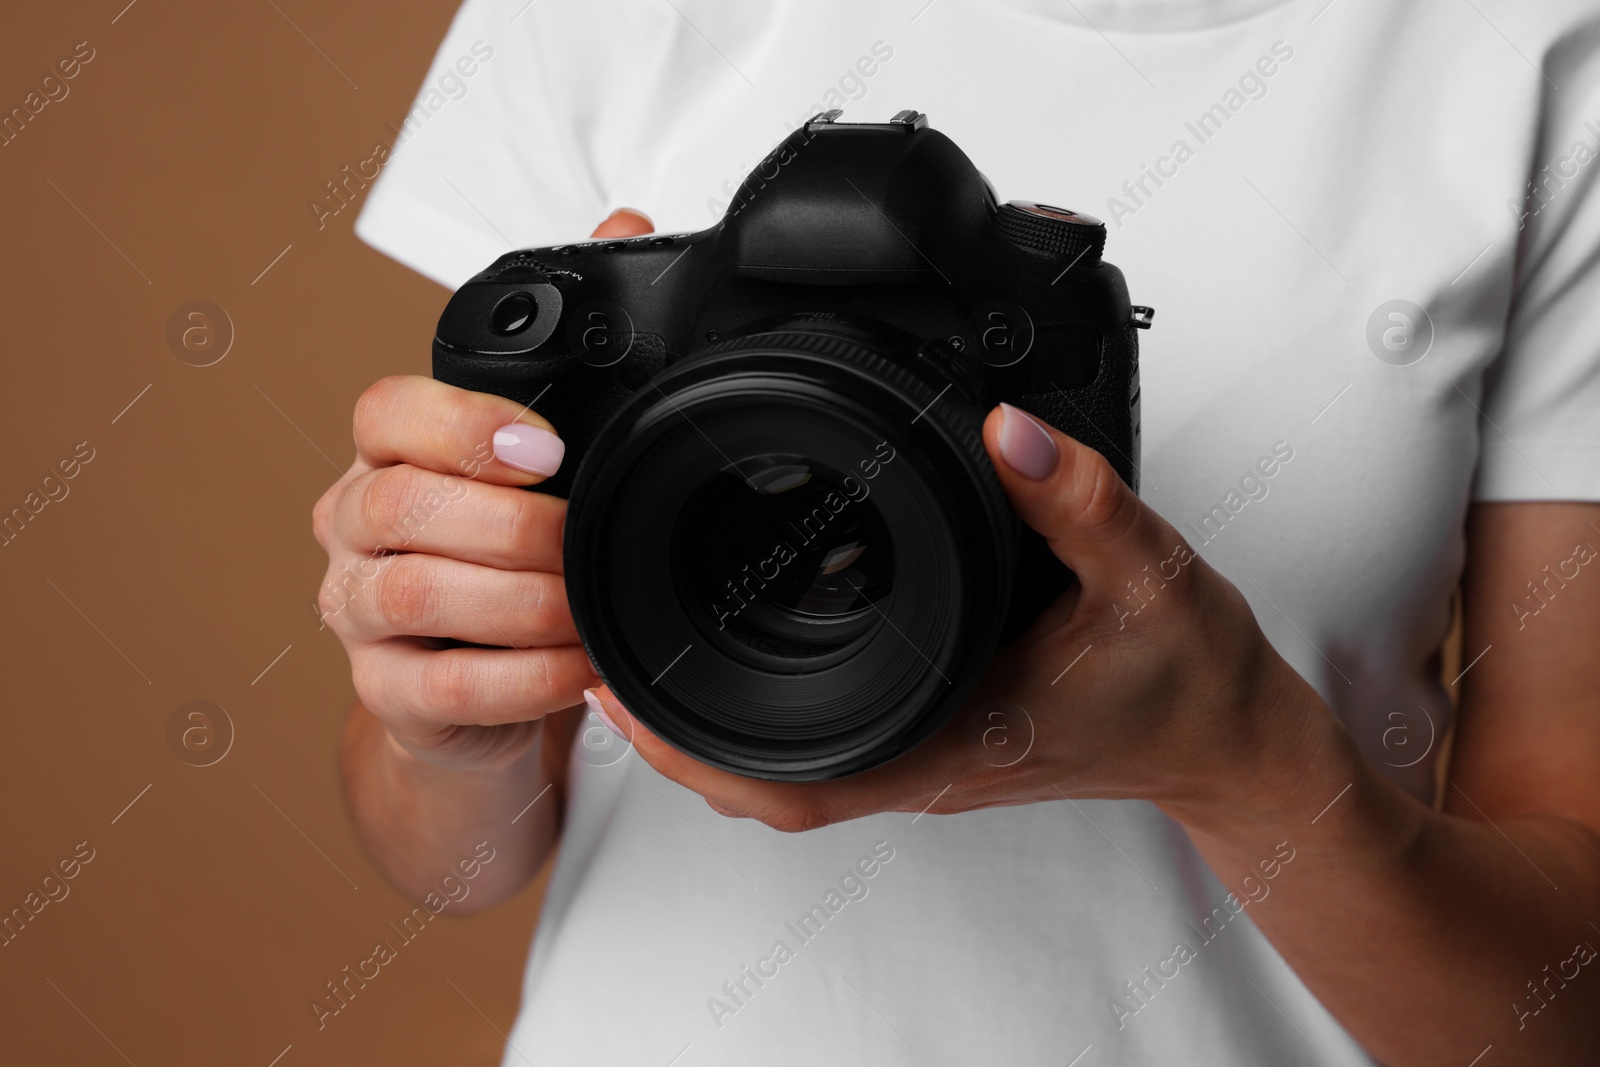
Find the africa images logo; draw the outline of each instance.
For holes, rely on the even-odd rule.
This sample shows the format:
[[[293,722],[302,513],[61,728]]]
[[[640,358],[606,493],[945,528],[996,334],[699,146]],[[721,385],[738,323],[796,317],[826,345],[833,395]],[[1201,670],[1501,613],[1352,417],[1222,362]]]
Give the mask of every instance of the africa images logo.
[[[726,628],[729,619],[735,617],[759,597],[759,591],[778,578],[783,569],[800,557],[801,551],[822,538],[837,517],[853,504],[864,502],[872,492],[869,482],[897,457],[896,450],[886,441],[877,443],[873,457],[859,461],[860,480],[853,474],[844,476],[837,489],[829,488],[822,495],[820,503],[796,523],[787,524],[794,537],[776,540],[769,555],[754,565],[745,564],[741,571],[725,581],[726,597],[712,602],[710,608],[720,630]],[[853,543],[836,548],[823,562],[822,574],[838,573],[863,554],[865,546]],[[786,478],[764,487],[767,494],[786,491],[809,482],[810,474],[797,469]]]

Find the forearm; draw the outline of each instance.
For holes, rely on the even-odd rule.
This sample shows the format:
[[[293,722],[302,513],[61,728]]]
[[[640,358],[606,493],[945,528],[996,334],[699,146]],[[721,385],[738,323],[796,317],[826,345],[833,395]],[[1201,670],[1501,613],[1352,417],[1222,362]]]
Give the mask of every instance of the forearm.
[[[1589,921],[1600,913],[1600,838],[1576,822],[1553,817],[1506,818],[1493,823],[1430,811],[1365,764],[1350,738],[1308,689],[1283,714],[1306,716],[1307,727],[1271,756],[1278,770],[1202,803],[1169,806],[1216,875],[1244,901],[1243,876],[1253,873],[1257,902],[1246,903],[1253,920],[1312,991],[1357,1040],[1389,1067],[1465,1066],[1492,1044],[1495,1065],[1600,1063],[1600,966],[1583,966],[1573,959],[1575,945],[1600,945],[1600,932]],[[1295,849],[1294,858],[1266,882],[1259,866],[1281,841]]]
[[[395,744],[381,722],[358,703],[347,721],[339,758],[347,800],[357,832],[373,862],[404,892],[419,900],[438,889],[447,874],[461,875],[459,864],[474,857],[480,842],[494,849],[493,860],[478,867],[469,894],[451,907],[458,914],[487,908],[511,896],[534,876],[558,842],[561,804],[544,769],[545,732],[525,751],[499,767],[462,770],[439,767],[424,762]]]

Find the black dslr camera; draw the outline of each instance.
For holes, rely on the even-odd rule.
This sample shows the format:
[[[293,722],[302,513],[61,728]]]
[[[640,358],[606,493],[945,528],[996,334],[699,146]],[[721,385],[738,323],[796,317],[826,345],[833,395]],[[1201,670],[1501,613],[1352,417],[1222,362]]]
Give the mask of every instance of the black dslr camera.
[[[794,132],[748,176],[720,224],[700,232],[597,241],[508,253],[459,289],[442,312],[432,350],[437,379],[529,404],[555,426],[568,448],[561,472],[536,490],[569,497],[563,563],[571,609],[587,651],[614,693],[654,734],[700,760],[749,777],[813,781],[855,773],[902,754],[938,729],[967,700],[997,646],[1016,638],[1073,577],[1011,510],[979,437],[985,413],[1003,399],[1100,451],[1135,489],[1140,441],[1136,329],[1150,325],[1151,309],[1131,306],[1121,272],[1101,259],[1105,226],[1073,211],[1027,202],[1004,203],[956,145],[909,110],[879,124],[843,124],[831,110]]]

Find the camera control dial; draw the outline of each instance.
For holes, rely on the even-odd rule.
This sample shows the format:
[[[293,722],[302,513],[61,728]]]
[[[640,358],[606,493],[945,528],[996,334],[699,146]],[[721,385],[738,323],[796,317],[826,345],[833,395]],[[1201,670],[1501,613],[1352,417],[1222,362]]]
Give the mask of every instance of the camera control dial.
[[[1105,225],[1093,216],[1030,201],[1014,200],[1000,206],[996,220],[998,231],[1013,243],[1071,261],[1082,261],[1083,265],[1094,265],[1100,261],[1106,238]]]

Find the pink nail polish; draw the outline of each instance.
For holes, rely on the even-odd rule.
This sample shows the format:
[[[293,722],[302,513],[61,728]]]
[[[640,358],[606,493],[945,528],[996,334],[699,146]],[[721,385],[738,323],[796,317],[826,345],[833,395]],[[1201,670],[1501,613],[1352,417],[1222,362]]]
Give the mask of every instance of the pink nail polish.
[[[1054,471],[1059,461],[1059,451],[1052,437],[1041,425],[1026,413],[1008,404],[1002,403],[1003,420],[999,435],[999,452],[1006,463],[1023,476],[1035,481],[1042,481]]]
[[[589,708],[609,730],[624,741],[628,739],[606,713],[595,689],[585,689],[584,694],[585,702]]]
[[[507,465],[520,470],[545,476],[554,475],[560,466],[565,450],[564,442],[556,435],[540,428],[522,423],[513,423],[498,428],[493,435],[493,447],[496,458]]]

